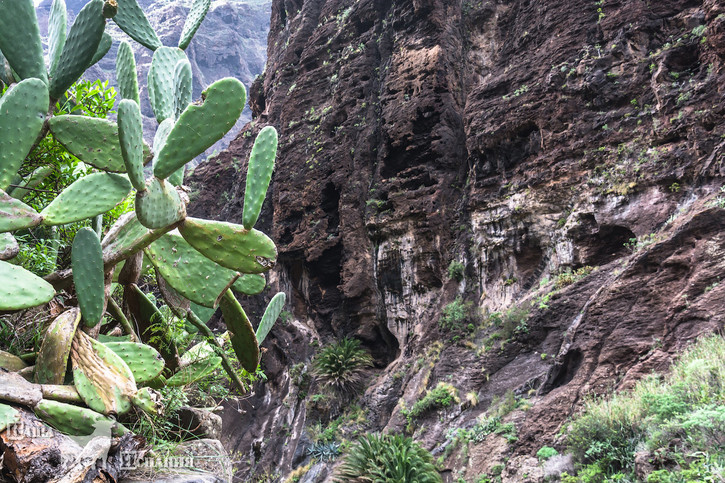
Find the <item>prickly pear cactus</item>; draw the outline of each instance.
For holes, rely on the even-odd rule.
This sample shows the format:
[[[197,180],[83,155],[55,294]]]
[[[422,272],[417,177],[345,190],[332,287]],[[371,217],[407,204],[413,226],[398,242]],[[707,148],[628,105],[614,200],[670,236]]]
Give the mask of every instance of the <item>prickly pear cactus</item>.
[[[0,99],[0,311],[18,311],[46,304],[63,288],[79,304],[56,316],[46,331],[33,369],[16,357],[0,352],[0,366],[20,372],[6,373],[19,380],[32,374],[38,399],[25,404],[53,426],[69,434],[91,434],[96,424],[107,424],[121,434],[126,429],[107,416],[127,413],[133,405],[155,415],[161,406],[158,393],[136,384],[184,386],[223,368],[240,391],[246,390],[224,349],[206,324],[219,302],[229,329],[227,336],[243,368],[254,373],[259,361],[259,347],[284,305],[284,294],[278,294],[271,302],[256,332],[230,288],[244,294],[260,294],[267,283],[262,273],[272,269],[277,259],[277,247],[267,235],[254,229],[273,173],[278,137],[273,127],[262,128],[250,155],[241,225],[188,218],[186,189],[182,186],[185,166],[234,127],[246,103],[246,88],[235,78],[220,79],[205,89],[200,100],[192,102],[192,70],[185,52],[210,7],[210,0],[194,0],[177,46],[163,46],[136,0],[88,0],[69,28],[65,0],[53,0],[48,21],[48,63],[46,67],[33,0],[0,0],[0,82],[9,86]],[[116,71],[122,100],[118,106],[118,122],[74,115],[54,115],[56,101],[72,100],[71,85],[112,48],[113,39],[105,30],[107,22],[113,21],[131,38],[154,51],[148,81],[151,106],[158,121],[152,150],[144,142],[136,65],[131,45],[124,41],[118,48]],[[71,265],[42,278],[10,262],[20,249],[14,231],[42,229],[92,220],[95,230],[80,228],[71,248]],[[48,133],[93,171],[75,180],[38,212],[22,200],[52,174],[52,166],[29,165],[29,155]],[[175,342],[147,329],[154,325],[164,326],[178,316],[205,340],[193,350],[202,356],[180,363]],[[147,297],[136,284],[145,267],[154,268],[167,307],[157,307],[153,297]],[[120,217],[103,238],[102,215],[127,200],[135,202],[132,212]],[[99,321],[114,319],[133,342],[98,335]],[[113,271],[122,285],[124,304],[109,297]],[[13,409],[0,405],[0,429],[13,421]],[[74,385],[65,385],[70,360]]]

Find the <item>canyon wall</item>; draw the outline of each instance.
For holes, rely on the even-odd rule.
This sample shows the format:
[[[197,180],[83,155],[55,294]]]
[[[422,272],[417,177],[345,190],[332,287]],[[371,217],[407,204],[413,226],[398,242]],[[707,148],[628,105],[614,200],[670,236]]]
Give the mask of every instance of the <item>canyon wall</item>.
[[[725,287],[719,280],[725,266],[725,194],[721,194],[725,156],[725,8],[718,0],[510,0],[273,0],[265,73],[253,83],[249,97],[254,119],[225,152],[201,165],[187,182],[194,190],[191,214],[240,222],[247,156],[258,129],[271,124],[281,133],[277,166],[260,225],[279,245],[279,263],[271,275],[267,300],[277,289],[287,292],[291,316],[273,330],[262,362],[269,379],[251,397],[225,410],[227,447],[239,453],[239,482],[261,474],[284,475],[308,459],[306,426],[332,416],[319,410],[299,381],[319,346],[347,335],[360,338],[377,362],[360,403],[367,414],[358,430],[403,432],[407,424],[400,411],[442,380],[453,384],[461,395],[476,394],[475,400],[422,418],[411,433],[438,457],[449,442],[449,429],[469,426],[509,389],[529,402],[506,417],[518,429],[516,442],[492,435],[465,455],[456,450],[445,456],[445,477],[472,480],[506,457],[505,481],[519,481],[536,466],[535,451],[545,444],[562,447],[559,431],[588,394],[626,388],[647,373],[665,370],[675,355],[700,334],[722,328]],[[453,334],[438,325],[444,307],[459,297],[473,303],[483,315],[466,334]],[[526,314],[506,337],[499,339],[488,315],[517,307]],[[317,463],[302,481],[324,481],[333,463]],[[463,277],[448,276],[451,261],[463,264]],[[251,311],[258,319],[263,300],[253,300]]]

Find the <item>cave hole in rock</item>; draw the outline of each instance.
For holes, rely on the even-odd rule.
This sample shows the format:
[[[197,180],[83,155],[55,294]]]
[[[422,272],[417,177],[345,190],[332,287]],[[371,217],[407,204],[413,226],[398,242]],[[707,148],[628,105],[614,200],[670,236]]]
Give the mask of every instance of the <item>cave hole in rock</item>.
[[[578,349],[572,349],[565,354],[560,364],[553,365],[550,370],[546,381],[541,388],[541,393],[545,394],[556,388],[566,385],[573,380],[583,361],[583,353]]]
[[[578,216],[577,224],[573,227],[567,233],[578,249],[578,265],[602,266],[626,254],[627,250],[625,244],[635,237],[634,233],[627,227],[619,225],[606,223],[602,224],[598,223],[594,214],[590,213],[583,213]]]
[[[527,236],[515,252],[514,257],[515,257],[518,276],[524,290],[530,288],[533,282],[543,269],[542,264],[544,253],[537,241]]]
[[[327,228],[327,232],[331,234],[337,234],[340,220],[339,211],[340,192],[339,191],[332,182],[328,182],[322,191],[321,196],[321,207],[327,217],[328,223]]]
[[[512,169],[530,157],[535,155],[541,150],[541,141],[539,128],[533,122],[529,122],[507,132],[496,144],[487,146],[481,149],[475,171],[477,182],[494,174],[502,174]]]

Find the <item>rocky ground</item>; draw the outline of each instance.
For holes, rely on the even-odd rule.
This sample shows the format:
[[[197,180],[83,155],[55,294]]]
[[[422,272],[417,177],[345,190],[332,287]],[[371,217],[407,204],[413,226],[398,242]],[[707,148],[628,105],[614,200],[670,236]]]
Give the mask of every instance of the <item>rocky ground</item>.
[[[223,436],[228,447],[244,456],[237,476],[247,482],[252,474],[284,474],[306,461],[307,429],[322,416],[297,384],[300,367],[307,368],[317,346],[348,334],[361,338],[376,360],[376,369],[361,400],[366,431],[406,431],[402,411],[440,381],[453,383],[463,403],[423,417],[409,431],[437,456],[443,455],[446,479],[471,481],[508,458],[503,481],[535,481],[542,476],[533,454],[544,444],[562,448],[560,432],[587,394],[627,388],[642,375],[663,369],[696,336],[722,328],[725,286],[720,284],[725,246],[725,195],[720,194],[725,156],[725,7],[717,0],[617,1],[568,0],[487,1],[273,0],[266,74],[252,86],[251,101],[255,119],[224,153],[197,170],[189,184],[196,188],[193,213],[239,222],[246,162],[254,133],[269,124],[280,131],[280,153],[262,226],[280,246],[280,261],[271,278],[273,292],[284,290],[291,301],[289,322],[275,329],[263,360],[269,381],[241,405],[227,408]],[[466,452],[450,449],[449,429],[469,426],[508,390],[527,401],[504,418],[517,428],[515,442],[492,434]],[[484,315],[471,334],[454,334],[439,327],[442,308],[460,296],[474,303]],[[507,336],[497,340],[485,314],[516,307],[528,312]],[[300,481],[323,481],[331,465],[322,463]],[[461,281],[448,277],[452,260],[464,265]],[[562,278],[559,273],[585,268],[578,277]]]

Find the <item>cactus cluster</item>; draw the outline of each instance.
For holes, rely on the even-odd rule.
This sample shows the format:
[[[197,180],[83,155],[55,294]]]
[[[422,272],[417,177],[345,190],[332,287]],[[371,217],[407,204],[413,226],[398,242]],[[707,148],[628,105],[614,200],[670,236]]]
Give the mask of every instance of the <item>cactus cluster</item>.
[[[255,228],[274,168],[278,135],[272,126],[262,129],[253,146],[249,164],[241,225],[186,217],[187,194],[182,185],[185,165],[225,135],[239,118],[246,102],[246,90],[240,81],[229,77],[215,82],[204,91],[200,102],[192,103],[192,72],[185,51],[210,7],[210,0],[195,0],[177,46],[163,46],[136,0],[89,0],[68,30],[65,0],[54,0],[49,16],[48,63],[46,67],[33,0],[0,0],[0,81],[10,86],[0,100],[0,311],[17,311],[49,303],[59,289],[74,292],[78,305],[58,315],[48,328],[33,367],[7,353],[0,353],[0,367],[32,379],[37,399],[22,402],[0,389],[0,399],[33,407],[36,414],[63,432],[87,435],[100,420],[115,425],[113,417],[125,414],[134,406],[151,413],[158,411],[158,394],[149,387],[187,385],[223,367],[240,390],[244,386],[217,339],[204,322],[218,305],[228,326],[228,339],[244,369],[253,373],[259,364],[259,347],[285,304],[284,294],[275,295],[256,331],[231,289],[247,294],[261,293],[267,282],[262,274],[274,267],[278,251],[270,238]],[[131,45],[124,41],[119,45],[116,68],[120,96],[117,122],[73,115],[53,115],[53,106],[85,71],[109,51],[113,39],[104,31],[109,18],[133,39],[154,52],[148,78],[149,99],[158,124],[152,147],[144,142],[136,65]],[[42,278],[10,262],[18,251],[13,233],[39,226],[62,225],[97,217],[117,206],[135,191],[135,210],[119,218],[101,241],[100,230],[80,229],[73,240],[70,270],[62,270]],[[27,156],[49,131],[62,146],[96,171],[73,182],[39,213],[22,200],[50,171],[44,165],[22,180],[19,173]],[[197,358],[180,357],[172,341],[156,341],[147,328],[164,320],[155,304],[136,285],[145,259],[155,268],[166,305],[207,338],[191,351]],[[127,333],[127,341],[97,333],[104,316],[116,319]],[[0,403],[0,430],[17,419],[12,407]],[[108,296],[115,276],[123,289],[123,307]],[[0,370],[0,379],[10,374]]]

